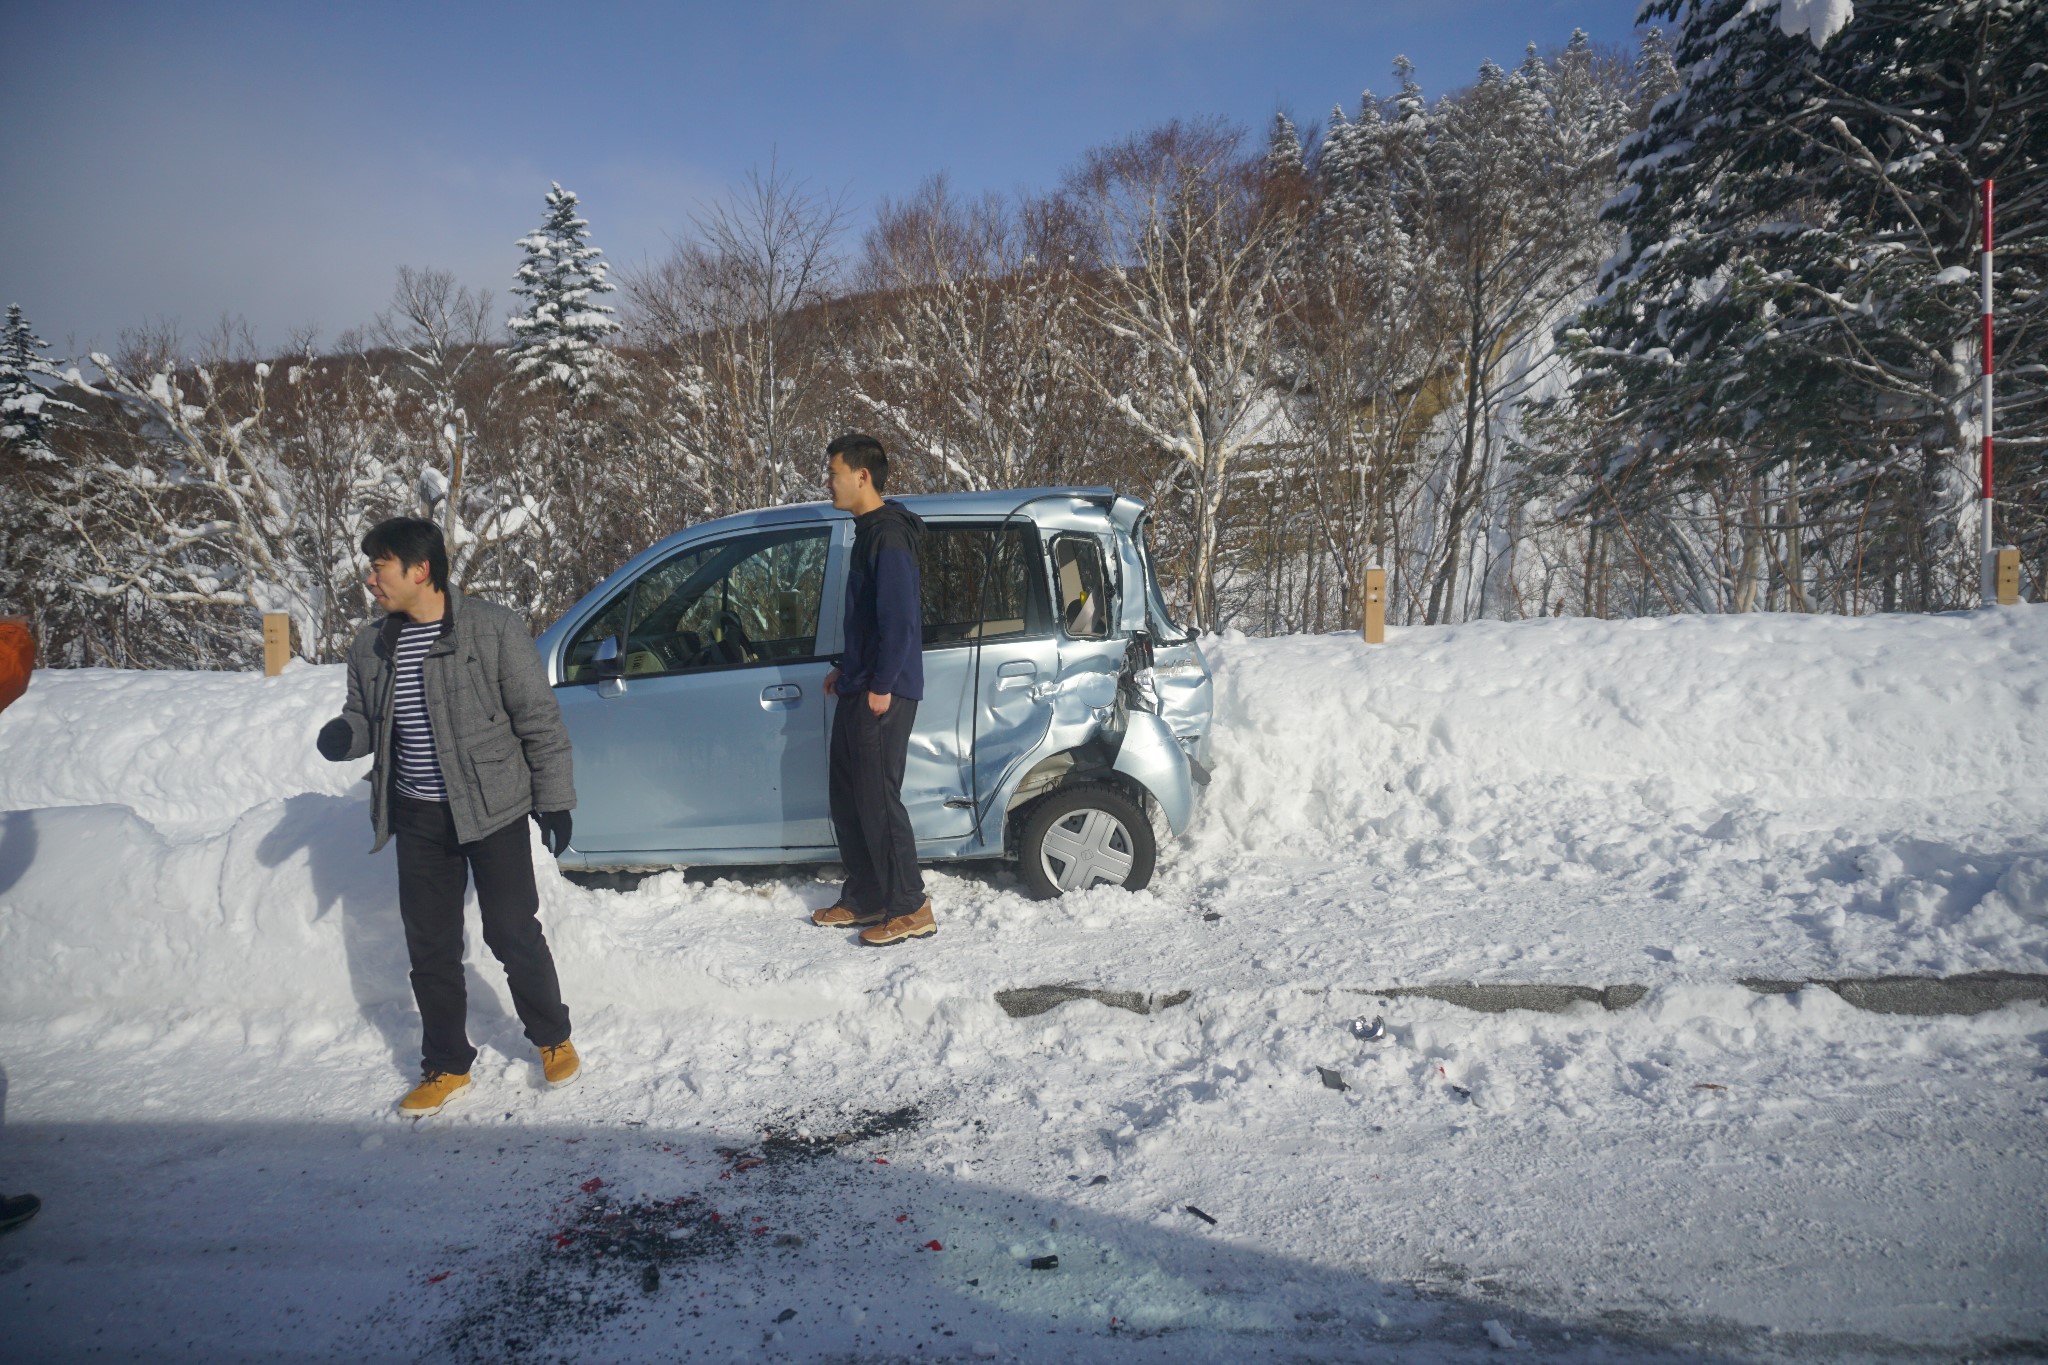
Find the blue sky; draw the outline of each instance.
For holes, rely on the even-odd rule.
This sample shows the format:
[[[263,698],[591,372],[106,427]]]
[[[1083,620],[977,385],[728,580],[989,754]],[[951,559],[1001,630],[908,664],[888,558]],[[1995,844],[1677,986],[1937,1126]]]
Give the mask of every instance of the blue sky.
[[[171,317],[196,334],[224,313],[244,316],[267,347],[305,323],[332,337],[385,305],[398,264],[439,267],[495,292],[505,313],[518,238],[536,224],[551,179],[582,194],[594,241],[620,266],[661,256],[703,203],[770,158],[814,186],[846,195],[853,248],[872,205],[943,169],[964,191],[1044,189],[1087,148],[1176,116],[1219,115],[1261,131],[1276,107],[1308,122],[1369,88],[1388,93],[1394,56],[1409,55],[1431,95],[1465,84],[1485,57],[1511,66],[1527,43],[1561,45],[1576,25],[1603,42],[1631,43],[1636,0],[1061,0],[621,5],[70,3],[0,2],[0,48],[13,54],[0,95],[8,135],[0,139],[0,303],[20,301],[42,334],[68,353],[110,347],[122,327]]]

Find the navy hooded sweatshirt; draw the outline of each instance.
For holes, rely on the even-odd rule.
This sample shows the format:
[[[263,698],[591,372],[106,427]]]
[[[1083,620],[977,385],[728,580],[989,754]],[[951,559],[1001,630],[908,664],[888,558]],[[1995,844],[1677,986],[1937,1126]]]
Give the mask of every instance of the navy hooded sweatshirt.
[[[898,502],[891,501],[854,519],[856,533],[846,590],[845,643],[837,689],[842,695],[863,691],[921,700],[923,695],[921,594],[918,554],[926,529],[919,518]]]

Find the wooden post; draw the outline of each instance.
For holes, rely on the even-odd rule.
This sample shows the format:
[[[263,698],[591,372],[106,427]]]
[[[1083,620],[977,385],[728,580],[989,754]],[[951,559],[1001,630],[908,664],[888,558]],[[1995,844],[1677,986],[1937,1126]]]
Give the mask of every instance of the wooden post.
[[[291,617],[285,613],[264,613],[263,618],[264,669],[266,676],[278,676],[292,657],[291,644]]]
[[[2020,556],[2017,547],[2008,546],[1999,548],[1995,554],[1995,602],[1999,605],[2016,605],[2019,601],[2019,578]]]
[[[1386,594],[1386,574],[1382,568],[1368,568],[1365,572],[1364,616],[1362,626],[1362,640],[1370,645],[1384,643]]]

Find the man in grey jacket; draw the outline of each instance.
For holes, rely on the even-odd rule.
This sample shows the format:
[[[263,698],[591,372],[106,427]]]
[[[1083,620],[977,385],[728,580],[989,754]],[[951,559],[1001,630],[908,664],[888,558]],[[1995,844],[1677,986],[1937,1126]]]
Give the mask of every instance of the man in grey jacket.
[[[552,957],[541,927],[526,818],[531,814],[556,857],[569,846],[574,795],[570,741],[526,624],[513,612],[448,588],[446,550],[438,527],[422,520],[396,517],[370,529],[361,546],[372,565],[367,587],[386,615],[361,629],[348,652],[346,708],[317,737],[321,754],[334,762],[376,756],[370,775],[374,852],[396,836],[400,909],[423,1028],[422,1081],[399,1102],[407,1115],[429,1115],[466,1087],[476,1051],[467,1040],[463,948],[463,903],[468,876],[474,873],[485,941],[503,966],[518,1015],[551,1087],[573,1081],[580,1069]]]

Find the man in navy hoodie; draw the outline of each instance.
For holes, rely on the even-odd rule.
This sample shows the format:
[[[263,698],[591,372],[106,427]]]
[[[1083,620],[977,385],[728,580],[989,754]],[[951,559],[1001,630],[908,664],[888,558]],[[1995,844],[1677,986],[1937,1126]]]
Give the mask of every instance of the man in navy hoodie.
[[[937,932],[917,864],[914,835],[901,796],[909,740],[922,690],[922,620],[918,552],[924,533],[923,522],[899,503],[883,501],[889,461],[878,439],[851,432],[828,446],[828,479],[834,508],[854,513],[855,539],[846,588],[844,650],[840,664],[825,680],[824,691],[837,697],[830,748],[829,797],[835,832],[847,877],[836,904],[813,914],[813,923],[828,927],[862,927],[860,942],[877,947]]]

